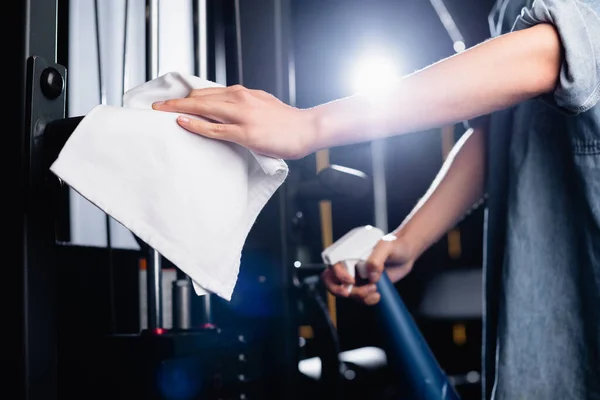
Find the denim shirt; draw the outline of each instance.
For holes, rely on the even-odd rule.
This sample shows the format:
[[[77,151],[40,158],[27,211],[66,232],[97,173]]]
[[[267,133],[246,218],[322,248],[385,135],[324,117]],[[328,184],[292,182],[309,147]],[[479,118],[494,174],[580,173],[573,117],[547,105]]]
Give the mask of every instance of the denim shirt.
[[[600,399],[600,102],[600,0],[500,0],[489,19],[493,36],[543,23],[553,24],[557,28],[564,50],[564,55],[557,87],[553,92],[491,115],[488,137],[487,202],[484,262],[485,305],[484,310],[484,397],[499,400],[533,400]]]

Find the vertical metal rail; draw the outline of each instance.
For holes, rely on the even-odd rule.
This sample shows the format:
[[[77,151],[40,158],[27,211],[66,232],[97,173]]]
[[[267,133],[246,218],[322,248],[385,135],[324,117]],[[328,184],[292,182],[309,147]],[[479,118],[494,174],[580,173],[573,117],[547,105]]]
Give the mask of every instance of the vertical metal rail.
[[[163,327],[162,292],[162,256],[157,250],[150,248],[149,250],[147,267],[146,271],[148,315],[148,329],[152,330]],[[159,69],[159,0],[146,0],[146,80],[148,81],[158,77]]]
[[[195,61],[197,66],[196,71],[196,75],[204,79],[208,79],[208,31],[207,8],[207,0],[195,0],[196,24],[197,28],[196,30]]]
[[[123,96],[129,88],[129,62],[128,56],[129,50],[128,46],[129,16],[129,0],[124,0],[124,21],[123,30],[124,34],[123,39],[122,67],[122,87],[121,106],[123,106]]]
[[[430,2],[442,24],[447,32],[450,38],[453,42],[453,45],[455,52],[459,53],[465,50],[466,47],[465,40],[445,5],[443,0],[430,0]]]
[[[225,9],[227,5],[221,0],[211,2],[211,7],[213,11],[210,16],[214,18],[213,23],[214,47],[214,64],[215,82],[216,82],[222,85],[227,85],[227,68],[225,18]]]
[[[386,182],[385,163],[385,139],[378,139],[371,143],[372,170],[373,186],[374,214],[375,226],[386,232],[388,231],[388,221],[387,198]]]
[[[8,291],[11,295],[8,313],[10,329],[7,330],[10,355],[14,347],[18,359],[8,370],[18,376],[6,378],[3,389],[10,397],[28,400],[54,400],[58,398],[56,291],[56,250],[54,230],[45,184],[48,171],[43,160],[43,126],[51,120],[65,118],[65,99],[66,69],[57,63],[58,0],[26,0],[4,10],[1,17],[7,25],[17,26],[15,41],[18,52],[7,68],[15,67],[16,92],[11,92],[17,100],[10,105],[19,108],[14,112],[6,112],[6,118],[15,118],[16,130],[10,129],[6,135],[19,147],[4,151],[20,154],[19,172],[15,174],[20,180],[15,198],[19,200],[13,209],[22,211],[15,219],[14,236],[19,242],[14,248],[16,257],[6,257],[7,263],[12,264],[16,258],[18,264],[7,268],[8,280],[13,282],[17,295],[13,297],[13,290]],[[16,315],[14,321],[10,316],[13,309]],[[7,246],[9,252],[14,250],[12,246]]]
[[[297,354],[298,327],[296,324],[294,306],[295,308],[294,290],[291,291],[293,279],[292,268],[288,252],[288,216],[287,203],[288,199],[287,186],[283,185],[279,192],[279,205],[280,219],[282,272],[281,277],[282,287],[286,289],[282,295],[283,308],[287,311],[287,315],[283,318],[281,326],[284,333],[282,339],[283,357],[286,361],[282,375],[282,388],[285,388],[285,398],[291,400],[296,399],[296,378],[298,361]],[[289,103],[296,100],[290,97],[290,90],[293,83],[290,79],[290,57],[292,53],[291,40],[291,0],[273,0],[274,12],[275,58],[275,85],[276,91],[275,95],[282,101]]]
[[[111,217],[105,213],[105,218],[106,239],[108,255],[109,282],[110,324],[112,333],[116,333],[117,328],[116,315],[116,306],[114,280],[114,261],[112,243],[110,224]],[[107,105],[107,93],[103,78],[103,65],[101,33],[99,4],[99,0],[94,0],[95,35],[95,39],[97,59],[98,87],[99,87],[99,101],[101,105]]]
[[[207,0],[193,0],[193,6],[194,62],[194,74],[199,77],[204,79],[208,79],[209,52],[208,41],[208,15]],[[173,284],[173,312],[174,328],[181,329],[186,329],[191,328],[192,323],[198,323],[190,316],[193,312],[192,301],[193,289],[191,281],[188,277],[183,278],[178,278]],[[200,314],[202,317],[200,323],[213,323],[212,308],[212,294],[205,294],[200,300]]]

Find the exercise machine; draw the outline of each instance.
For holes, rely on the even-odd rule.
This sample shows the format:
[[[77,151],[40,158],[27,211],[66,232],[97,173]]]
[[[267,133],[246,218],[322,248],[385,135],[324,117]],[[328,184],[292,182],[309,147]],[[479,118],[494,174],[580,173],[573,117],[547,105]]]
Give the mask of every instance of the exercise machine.
[[[8,227],[20,241],[13,249],[19,264],[10,269],[8,279],[19,291],[10,301],[15,315],[9,314],[10,340],[16,352],[11,370],[15,375],[3,389],[9,397],[29,400],[81,398],[265,398],[294,398],[293,383],[297,337],[289,295],[292,284],[284,246],[286,229],[282,194],[266,207],[265,214],[283,222],[276,226],[268,220],[269,233],[281,239],[265,244],[258,239],[259,231],[249,238],[249,249],[265,252],[264,245],[273,256],[260,265],[265,272],[259,283],[272,288],[269,301],[277,306],[278,316],[261,320],[261,324],[225,324],[224,320],[236,318],[235,310],[215,299],[203,304],[213,323],[196,322],[188,317],[191,291],[184,279],[177,279],[173,293],[173,328],[162,325],[163,313],[161,275],[168,261],[142,244],[139,250],[126,250],[71,245],[58,240],[56,216],[65,189],[47,169],[84,115],[68,117],[67,90],[69,84],[68,61],[64,51],[68,40],[68,1],[27,0],[3,14],[6,24],[17,21],[19,50],[14,59],[17,111],[9,114],[19,129],[11,135],[14,145],[11,149],[21,157],[18,187],[22,189],[15,208],[21,211],[17,225]],[[251,70],[245,77],[251,86],[263,87],[280,97],[284,97],[282,40],[273,37],[273,26],[277,20],[241,10],[239,1],[199,1],[194,1],[194,33],[209,32],[194,45],[194,59],[205,65],[209,80],[224,77],[230,84],[241,83],[241,55],[230,54],[232,41],[241,47],[240,38],[250,47],[260,45],[274,56],[272,66],[250,52],[244,57],[265,69],[278,69],[279,82],[274,82],[273,74],[258,77]],[[148,79],[156,75],[158,0],[148,0],[145,8]],[[138,308],[132,307],[113,315],[115,306],[137,304],[139,288],[137,274],[140,258],[147,264],[148,329],[137,326]],[[282,2],[265,1],[260,3],[276,16],[281,26]],[[245,36],[233,23],[222,21],[226,17],[238,22],[243,19]],[[137,321],[125,329],[121,320]],[[108,268],[110,256],[115,268]],[[120,276],[107,276],[107,270]]]
[[[396,289],[387,275],[383,273],[377,285],[381,298],[380,302],[375,306],[380,327],[387,340],[390,362],[398,375],[407,378],[410,394],[408,398],[418,400],[459,400],[459,397],[448,378],[440,367]],[[375,246],[385,234],[380,229],[370,226],[366,226],[353,229],[322,252],[323,262],[329,265],[343,263],[350,275],[355,277],[357,268],[360,279],[367,279],[364,263]]]

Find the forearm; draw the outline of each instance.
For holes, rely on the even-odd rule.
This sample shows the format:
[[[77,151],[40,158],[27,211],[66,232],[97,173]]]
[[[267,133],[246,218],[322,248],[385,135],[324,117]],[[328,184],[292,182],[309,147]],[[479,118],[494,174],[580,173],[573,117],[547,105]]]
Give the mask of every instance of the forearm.
[[[402,224],[393,232],[397,235],[404,236],[406,242],[410,243],[415,255],[419,255],[457,223],[462,217],[484,194],[485,166],[485,134],[483,129],[475,128],[466,132],[452,150],[429,189]]]
[[[561,47],[559,37],[551,25],[543,24],[495,38],[396,81],[383,91],[370,94],[359,94],[307,110],[315,118],[315,150],[427,129],[458,122],[506,108],[525,100],[553,90],[556,84],[561,60]]]

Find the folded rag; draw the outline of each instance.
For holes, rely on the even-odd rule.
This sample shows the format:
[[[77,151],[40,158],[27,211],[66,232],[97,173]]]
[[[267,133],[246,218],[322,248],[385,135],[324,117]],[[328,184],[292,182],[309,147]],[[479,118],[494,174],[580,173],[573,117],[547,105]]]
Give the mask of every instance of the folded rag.
[[[175,122],[178,114],[152,110],[151,105],[155,101],[185,97],[192,89],[220,86],[203,79],[178,73],[169,73],[130,90],[124,95],[124,107],[98,106],[86,115],[72,134],[50,169],[55,175],[91,202],[118,221],[189,276],[198,295],[210,292],[230,301],[237,280],[242,249],[251,228],[263,207],[287,177],[288,167],[283,160],[266,157],[235,144],[206,138],[186,131]]]

